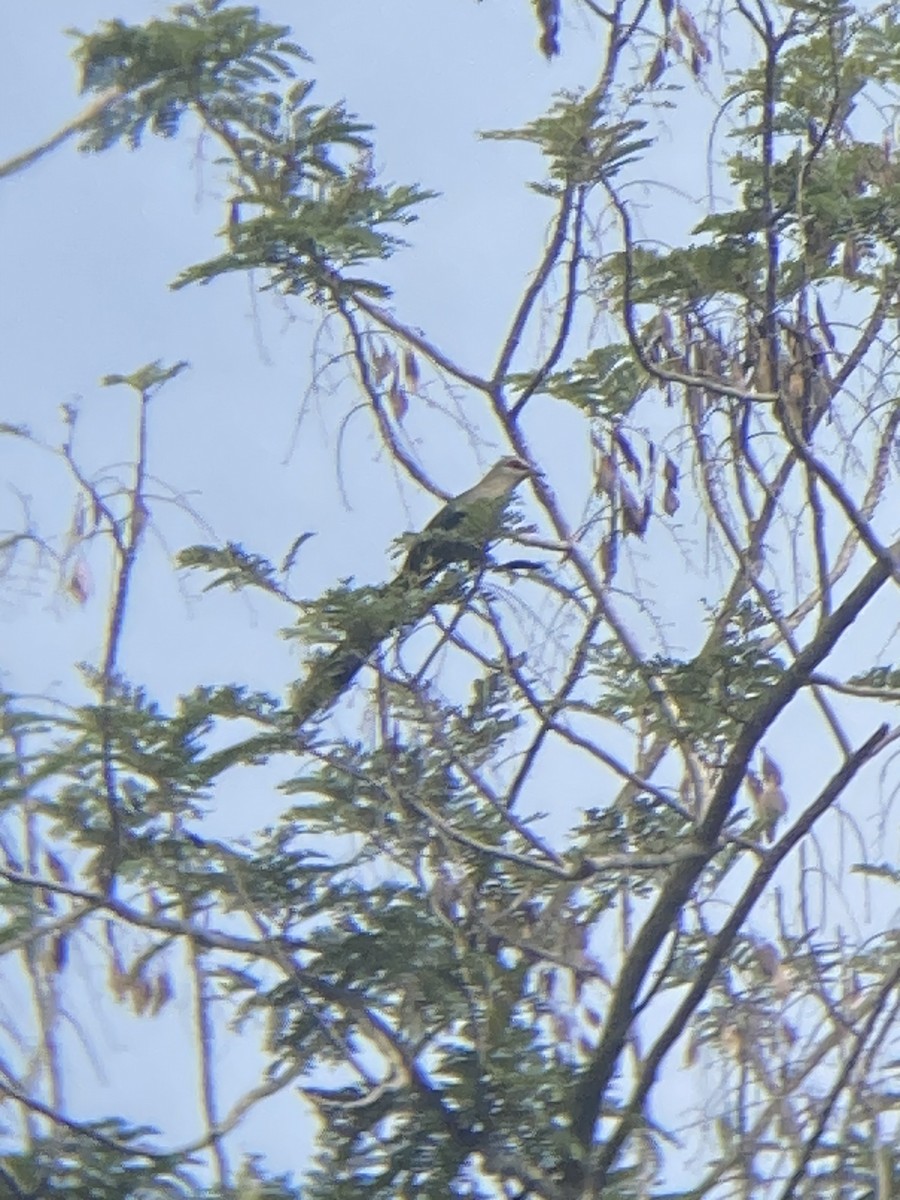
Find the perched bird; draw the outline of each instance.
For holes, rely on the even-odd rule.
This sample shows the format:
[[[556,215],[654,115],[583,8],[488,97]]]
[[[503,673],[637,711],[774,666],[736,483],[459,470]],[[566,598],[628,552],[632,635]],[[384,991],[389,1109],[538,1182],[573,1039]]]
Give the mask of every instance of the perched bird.
[[[477,565],[484,560],[485,547],[497,530],[506,504],[513,490],[525,479],[536,474],[520,457],[508,456],[495,463],[481,480],[472,487],[448,501],[417,536],[409,551],[401,572],[403,576],[430,579],[439,570],[453,563],[466,563]]]
[[[329,653],[320,655],[311,662],[307,677],[295,689],[293,707],[299,725],[330,706],[353,680],[373,650],[396,629],[417,622],[437,603],[431,584],[445,567],[465,563],[477,569],[486,561],[486,547],[500,530],[503,512],[513,490],[521,481],[538,473],[516,456],[500,459],[477,484],[447,502],[415,538],[396,577],[379,587],[366,589],[366,604],[360,608],[354,629],[347,627],[342,641]]]

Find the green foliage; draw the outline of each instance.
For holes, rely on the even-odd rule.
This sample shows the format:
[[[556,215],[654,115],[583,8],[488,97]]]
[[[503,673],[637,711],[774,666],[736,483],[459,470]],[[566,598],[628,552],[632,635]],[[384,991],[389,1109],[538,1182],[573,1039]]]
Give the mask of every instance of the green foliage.
[[[330,645],[345,644],[352,648],[369,650],[374,639],[379,641],[391,631],[413,618],[406,588],[399,586],[385,585],[352,587],[347,579],[335,587],[326,590],[318,598],[304,602],[296,627],[286,631],[286,636],[301,639],[304,643]]]
[[[427,832],[423,812],[430,810],[460,823],[460,827],[481,838],[494,839],[504,831],[503,815],[481,803],[477,789],[454,770],[454,764],[463,753],[475,767],[491,760],[521,719],[511,708],[508,681],[491,676],[475,688],[472,704],[467,707],[431,704],[423,713],[422,705],[397,688],[397,711],[419,726],[418,740],[405,744],[396,741],[370,752],[349,746],[338,749],[313,777],[305,772],[282,786],[287,794],[311,793],[318,798],[293,809],[293,817],[307,826],[335,832],[368,832],[382,823],[386,829],[406,828],[405,840]]]
[[[91,1124],[56,1137],[34,1137],[28,1152],[0,1155],[0,1200],[21,1200],[22,1196],[43,1200],[250,1200],[301,1200],[305,1194],[292,1185],[287,1175],[264,1178],[251,1162],[242,1164],[236,1172],[236,1187],[220,1188],[202,1185],[200,1171],[189,1171],[173,1157],[144,1155],[138,1150],[130,1150],[130,1143],[143,1143],[152,1130],[131,1127],[113,1120]]]
[[[377,297],[388,296],[386,287],[366,279],[344,279],[335,273],[336,268],[354,267],[372,259],[385,259],[406,243],[394,234],[383,230],[381,226],[406,225],[416,219],[410,209],[435,194],[412,187],[386,188],[359,184],[351,175],[323,188],[323,198],[285,197],[278,208],[270,203],[268,211],[235,224],[229,231],[230,251],[184,270],[172,286],[177,289],[196,282],[205,283],[224,273],[262,268],[269,274],[268,287],[290,295],[310,291],[316,299],[360,292]]]
[[[503,743],[504,739],[522,723],[522,717],[516,710],[512,682],[509,676],[497,670],[478,677],[473,683],[472,698],[467,708],[455,711],[449,723],[450,738],[453,742],[458,737],[463,740],[472,759],[477,765],[484,765]]]
[[[685,661],[666,656],[648,656],[638,673],[622,649],[610,641],[595,651],[595,670],[604,690],[597,709],[616,720],[649,723],[656,730],[671,728],[658,703],[658,681],[677,709],[680,728],[690,731],[691,742],[711,752],[733,740],[753,716],[761,698],[784,671],[784,666],[760,635],[749,633],[745,619],[740,618],[728,627],[720,641],[706,645],[697,657]]]
[[[65,1131],[56,1136],[32,1138],[28,1152],[0,1155],[0,1197],[9,1200],[24,1196],[39,1197],[43,1200],[131,1200],[138,1195],[166,1200],[193,1200],[201,1195],[197,1181],[186,1174],[173,1157],[143,1155],[138,1148],[154,1130],[131,1127],[116,1119],[82,1126],[80,1130]]]
[[[753,716],[761,698],[781,675],[784,667],[770,652],[762,647],[762,638],[755,642],[743,639],[732,630],[719,645],[707,648],[694,660],[687,662],[662,658],[650,660],[651,669],[658,671],[677,707],[681,718],[699,744],[714,744],[733,740]]]
[[[550,373],[541,383],[538,391],[574,405],[593,415],[613,417],[622,415],[632,408],[649,384],[648,376],[635,360],[631,347],[624,343],[609,343],[592,349],[588,355],[575,360],[563,370]],[[532,377],[523,374],[510,377],[511,387],[522,389],[531,385]]]
[[[880,689],[894,691],[900,691],[900,669],[886,665],[880,665],[872,668],[865,672],[852,676],[848,682],[853,686]]]
[[[216,720],[248,720],[270,729],[278,705],[269,697],[237,688],[199,688],[180,700],[175,714],[168,715],[140,689],[121,683],[110,689],[102,702],[80,707],[69,723],[68,737],[51,752],[44,751],[17,781],[17,794],[48,795],[39,805],[59,837],[66,831],[73,847],[94,852],[94,871],[114,847],[122,857],[121,871],[133,879],[146,878],[164,886],[173,881],[196,853],[196,844],[183,836],[186,826],[203,814],[212,783],[236,764],[257,762],[284,744],[277,733],[207,754],[206,743]],[[117,827],[120,843],[113,847]],[[94,682],[102,690],[102,679]]]
[[[262,84],[271,84],[294,75],[293,60],[307,59],[303,49],[286,38],[290,28],[262,22],[255,7],[226,5],[223,0],[203,0],[196,4],[182,4],[173,10],[174,20],[153,19],[138,27],[118,19],[104,22],[98,32],[89,35],[73,29],[77,44],[73,54],[80,71],[83,91],[119,90],[122,98],[98,119],[84,148],[103,151],[123,137],[136,147],[148,122],[155,133],[173,137],[188,106],[211,97],[226,99],[235,112],[241,97],[255,103]]]
[[[245,551],[238,543],[228,542],[224,548],[205,545],[197,545],[185,548],[178,553],[176,561],[179,567],[187,569],[201,568],[216,574],[216,578],[205,587],[205,592],[224,586],[236,591],[249,587],[256,587],[279,596],[283,594],[275,568],[265,557]]]
[[[747,220],[743,212],[732,219],[731,215],[709,219],[698,227],[698,231],[710,230],[715,222],[715,241],[663,252],[637,247],[632,252],[630,264],[633,275],[631,294],[635,303],[697,303],[712,295],[729,295],[740,299],[761,295],[765,253],[753,237],[743,232],[734,232],[733,225],[742,226]],[[609,266],[622,275],[626,266],[624,256],[617,256]]]
[[[412,186],[387,187],[375,182],[371,165],[372,146],[364,135],[371,128],[349,115],[343,104],[321,107],[307,103],[313,84],[305,79],[286,86],[304,52],[286,37],[289,29],[261,21],[257,9],[207,0],[201,4],[177,6],[172,20],[154,19],[139,27],[112,20],[93,35],[79,34],[75,53],[85,90],[119,89],[120,95],[98,112],[83,143],[87,150],[105,150],[124,137],[136,147],[148,123],[153,132],[173,136],[185,114],[190,112],[225,145],[232,170],[231,216],[223,234],[229,249],[180,273],[173,287],[208,281],[227,272],[261,269],[269,274],[268,286],[288,294],[307,293],[332,303],[341,294],[359,291],[383,298],[389,291],[373,280],[340,278],[339,271],[388,256],[405,243],[393,230],[415,220],[414,207],[435,194]]]
[[[517,129],[489,131],[482,134],[485,139],[521,141],[537,145],[548,160],[550,177],[567,185],[597,183],[603,180],[609,181],[627,166],[639,160],[641,153],[652,145],[652,139],[636,137],[647,127],[645,121],[634,119],[610,120],[603,104],[592,95],[581,97],[568,93],[556,100],[548,113]]]
[[[146,365],[128,375],[114,374],[105,375],[101,381],[103,386],[109,387],[119,385],[125,385],[142,394],[146,394],[165,384],[189,367],[187,362],[181,361],[168,368],[163,367],[159,359],[154,362]]]
[[[723,232],[728,221],[742,221],[746,213],[759,213],[756,223],[761,230],[763,198],[766,187],[778,217],[779,228],[792,239],[783,244],[795,252],[784,257],[779,276],[779,294],[788,299],[807,281],[852,276],[857,284],[875,278],[874,272],[886,249],[893,255],[897,247],[897,231],[900,220],[900,175],[882,146],[860,141],[824,146],[809,163],[797,150],[774,164],[768,185],[763,181],[757,161],[750,155],[736,157],[731,161],[734,180],[743,184],[745,208],[738,214],[707,218],[699,228],[714,234]],[[852,252],[852,267],[847,265],[847,246]]]
[[[774,96],[768,97],[769,78],[762,63],[737,74],[728,92],[744,119],[731,134],[743,147],[728,160],[731,178],[741,197],[737,207],[705,217],[693,231],[709,240],[664,252],[635,245],[631,254],[634,302],[699,305],[721,296],[762,304],[768,260],[765,231],[771,221],[781,237],[776,290],[781,301],[793,298],[808,282],[851,277],[857,285],[877,282],[880,265],[896,256],[900,223],[900,176],[891,147],[847,135],[846,124],[863,88],[874,78],[887,85],[898,78],[897,19],[888,15],[876,31],[868,17],[852,17],[848,5],[825,3],[814,7],[824,32],[812,35],[798,22],[796,44],[784,47],[774,74]],[[764,114],[771,111],[776,143],[770,168],[760,158],[758,143]],[[621,275],[625,268],[622,258],[612,259],[612,269]]]

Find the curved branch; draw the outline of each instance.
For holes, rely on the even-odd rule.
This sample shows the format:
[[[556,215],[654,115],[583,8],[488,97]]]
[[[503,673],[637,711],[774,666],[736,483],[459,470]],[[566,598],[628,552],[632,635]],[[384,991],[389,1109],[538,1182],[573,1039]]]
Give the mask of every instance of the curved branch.
[[[510,419],[516,421],[524,408],[559,360],[570,335],[577,296],[577,274],[582,255],[582,236],[586,190],[582,185],[577,192],[573,221],[572,250],[567,267],[565,299],[556,339],[544,362],[537,370],[510,411]]]
[[[494,372],[492,382],[494,388],[500,388],[506,376],[536,302],[558,260],[564,246],[576,191],[575,186],[569,182],[563,190],[554,230],[546,250],[514,316],[509,332],[502,346]],[[583,205],[583,196],[580,202]]]
[[[113,88],[96,97],[83,111],[46,140],[31,149],[0,164],[0,178],[13,175],[29,167],[82,130],[117,100],[122,94],[118,88]]]

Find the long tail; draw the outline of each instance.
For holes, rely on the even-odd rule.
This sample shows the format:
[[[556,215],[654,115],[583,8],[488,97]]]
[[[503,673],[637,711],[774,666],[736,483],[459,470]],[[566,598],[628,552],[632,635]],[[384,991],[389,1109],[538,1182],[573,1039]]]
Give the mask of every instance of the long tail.
[[[306,677],[295,689],[292,704],[299,728],[316,713],[327,710],[351,683],[381,639],[374,640],[368,649],[349,649],[343,646],[338,646],[328,654],[313,660]]]
[[[352,641],[349,635],[331,651],[313,658],[304,679],[294,687],[291,707],[296,714],[297,729],[315,715],[328,709],[348,687],[377,647],[397,629],[412,626],[422,619],[435,604],[460,599],[462,581],[452,576],[435,584],[429,576],[412,580],[405,568],[381,590],[381,600],[394,601],[384,605],[376,619],[370,618],[363,634],[356,628]]]

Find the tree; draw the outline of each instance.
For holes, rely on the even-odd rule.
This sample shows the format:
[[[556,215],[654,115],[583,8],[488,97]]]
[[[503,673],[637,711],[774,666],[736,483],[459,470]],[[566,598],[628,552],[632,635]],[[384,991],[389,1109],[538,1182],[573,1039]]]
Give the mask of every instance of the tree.
[[[4,978],[30,989],[31,1005],[6,1016],[0,1088],[9,1102],[0,1186],[8,1197],[345,1196],[687,1197],[748,1196],[887,1197],[898,1191],[896,866],[893,595],[900,165],[892,133],[900,8],[871,11],[830,0],[693,12],[683,3],[534,4],[539,50],[562,63],[581,28],[603,49],[598,72],[531,121],[486,136],[539,152],[547,233],[487,370],[425,333],[385,281],[405,228],[428,211],[426,187],[380,182],[371,129],[340,104],[316,101],[307,58],[288,28],[248,8],[201,0],[137,25],[109,20],[74,43],[89,106],[56,137],[6,164],[13,176],[71,135],[95,153],[157,134],[214,150],[229,213],[217,254],[182,269],[176,290],[242,275],[282,307],[318,319],[312,391],[333,389],[342,429],[362,412],[382,454],[365,486],[380,501],[397,477],[442,498],[470,484],[499,452],[535,469],[516,507],[483,533],[490,555],[459,553],[404,587],[342,578],[305,597],[294,571],[323,545],[299,527],[279,567],[256,548],[214,537],[179,550],[187,578],[236,593],[228,641],[240,645],[247,596],[259,594],[287,625],[297,678],[260,692],[238,674],[205,678],[167,704],[132,673],[122,637],[154,614],[136,572],[164,516],[150,433],[185,364],[156,363],[103,380],[134,397],[136,451],[130,471],[88,466],[80,410],[65,408],[61,439],[7,423],[36,491],[40,454],[64,466],[77,501],[68,534],[56,539],[30,512],[4,538],[6,592],[53,555],[74,604],[100,608],[88,571],[107,564],[112,587],[102,652],[58,703],[17,679],[3,697]],[[77,1115],[69,1096],[85,1062],[60,1036],[90,1002],[155,1021],[189,997],[203,1133],[149,1129],[123,1114]],[[314,1162],[288,1157],[291,1174],[235,1147],[243,1122],[276,1103],[287,1143],[310,1110],[321,1123]],[[687,178],[693,227],[682,235],[657,167],[660,138],[697,139],[703,127],[710,184]],[[255,1080],[236,1095],[221,1047],[244,1029],[260,1033]],[[366,669],[316,691],[333,646],[364,648]],[[454,486],[444,455],[459,432],[488,450]],[[225,794],[242,798],[243,829],[220,837],[213,804]],[[107,971],[102,998],[71,962]]]

